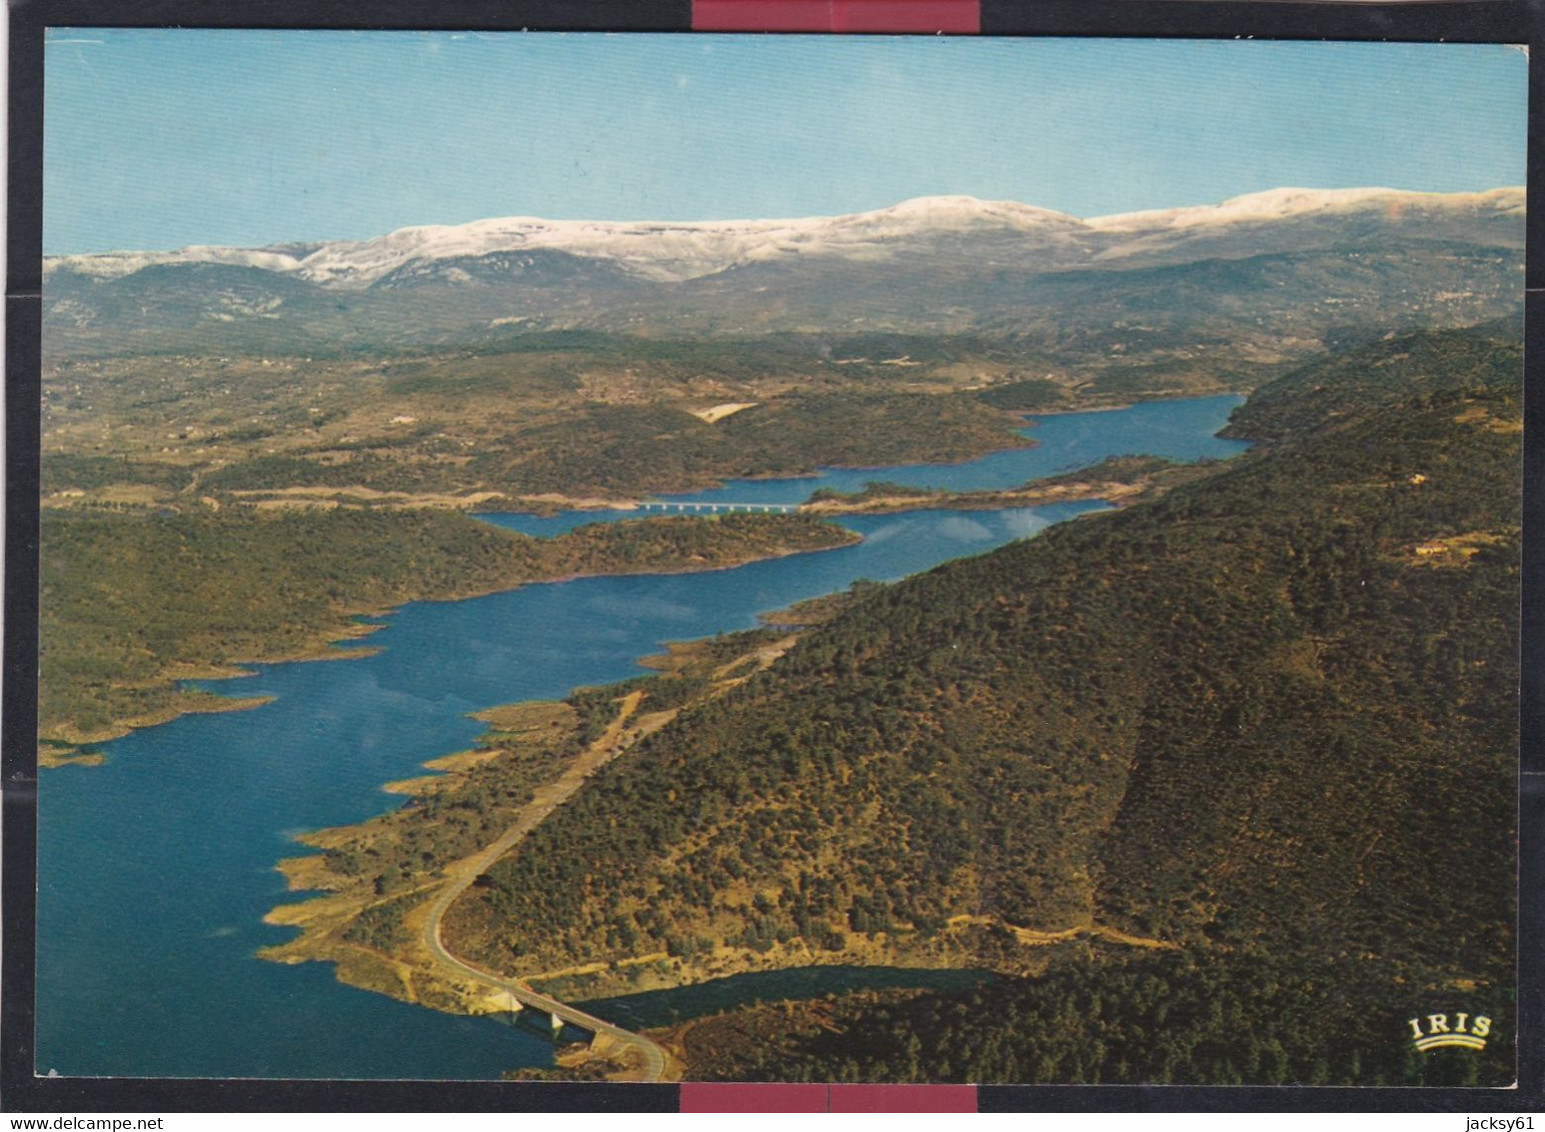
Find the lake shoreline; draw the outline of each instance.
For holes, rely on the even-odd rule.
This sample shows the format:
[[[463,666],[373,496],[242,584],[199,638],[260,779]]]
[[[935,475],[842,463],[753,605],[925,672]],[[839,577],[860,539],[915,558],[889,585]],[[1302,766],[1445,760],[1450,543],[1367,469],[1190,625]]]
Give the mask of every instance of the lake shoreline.
[[[101,765],[104,757],[80,749],[106,743],[144,729],[159,726],[186,715],[246,711],[272,703],[272,696],[238,697],[205,690],[197,703],[174,703],[161,710],[114,721],[109,727],[87,733],[68,732],[61,727],[39,732],[40,747],[60,743],[68,745],[46,760],[39,756],[39,769]],[[752,563],[838,549],[863,541],[860,535],[832,524],[846,536],[825,546],[788,548],[712,564],[684,564],[674,568],[577,572],[522,580],[510,586],[472,589],[437,597],[414,597],[386,609],[364,608],[345,610],[338,615],[343,618],[387,618],[408,604],[458,602],[514,591],[528,586],[558,584],[589,578],[687,575],[732,570]],[[368,648],[353,649],[341,647],[387,627],[379,623],[354,622],[346,628],[293,651],[271,656],[246,656],[221,665],[195,666],[191,675],[180,671],[170,682],[198,679],[210,681],[243,679],[258,675],[247,666],[358,660],[372,656],[380,650]],[[201,694],[179,691],[179,697]]]
[[[780,637],[757,628],[759,611],[787,610],[824,593],[868,601],[873,588],[1020,539],[1104,506],[1063,500],[1040,508],[1015,505],[966,518],[949,509],[832,517],[862,537],[837,555],[792,556],[731,569],[649,571],[655,578],[579,575],[571,585],[494,587],[472,602],[451,594],[400,604],[364,602],[358,614],[391,614],[388,624],[337,625],[312,655],[363,661],[358,665],[263,664],[261,686],[279,699],[250,721],[214,715],[141,731],[104,749],[108,765],[48,791],[45,854],[52,874],[70,879],[51,891],[39,938],[56,958],[40,976],[38,1065],[70,1074],[240,1076],[256,1065],[274,1075],[495,1079],[513,1067],[553,1065],[553,1047],[531,1027],[511,1029],[464,1013],[508,1013],[487,994],[458,1007],[452,987],[413,974],[411,988],[380,947],[436,868],[496,836],[546,755],[488,763],[479,748],[458,768],[469,773],[468,789],[435,802],[420,795],[445,755],[481,746],[480,705],[574,698],[582,736],[595,737],[606,717],[605,687],[644,677],[664,641],[699,641],[700,668],[666,673],[635,718],[693,701],[703,679],[756,679],[756,663],[731,664],[729,636],[754,631],[741,652],[773,651]],[[949,476],[945,486],[993,490],[1093,465],[1111,454],[1148,450],[1179,460],[1226,456],[1240,447],[1211,441],[1229,406],[1215,402],[1043,424],[1040,447]],[[374,815],[396,821],[377,858],[352,845],[328,855],[331,871],[363,882],[360,899],[404,897],[366,917],[333,964],[259,962],[255,954],[303,934],[262,920],[278,906],[330,901],[320,853],[294,843],[295,832],[358,825]],[[174,884],[156,918],[118,899],[125,867],[181,878],[190,852],[230,875],[229,885]],[[130,1034],[164,1034],[162,1042],[122,1041],[108,1059],[77,1037],[105,1000],[69,975],[87,963],[113,978],[105,1001]],[[253,1004],[237,1018],[224,1016],[171,1026],[183,1000],[210,987]],[[657,528],[646,554],[711,545],[683,523],[678,537]],[[515,712],[492,719],[498,745],[520,732],[558,737]],[[130,830],[110,816],[143,788],[147,828]],[[552,971],[571,960],[533,953],[513,960],[516,969]],[[884,957],[857,937],[849,960],[872,966]],[[738,497],[788,498],[776,485],[748,486]],[[855,488],[883,473],[827,478],[832,487]],[[588,537],[578,547],[621,546],[634,540],[616,531],[610,540]],[[447,923],[446,944],[473,962],[479,960]],[[578,548],[563,562],[556,554],[542,559],[573,568],[592,553]],[[625,514],[567,517],[566,522],[628,521]],[[763,545],[774,525],[746,524],[749,536]],[[723,957],[745,967],[770,958],[759,953]],[[654,980],[650,961],[617,966]],[[896,475],[927,483],[929,469],[899,469]],[[984,929],[962,925],[948,934],[957,943]],[[103,835],[85,840],[63,831],[96,827]],[[813,962],[791,951],[782,970]],[[70,927],[85,921],[99,929],[88,939]],[[380,792],[394,781],[416,797]],[[1033,960],[1055,948],[1024,949]],[[542,534],[564,523],[529,525]],[[385,627],[387,639],[359,640]]]

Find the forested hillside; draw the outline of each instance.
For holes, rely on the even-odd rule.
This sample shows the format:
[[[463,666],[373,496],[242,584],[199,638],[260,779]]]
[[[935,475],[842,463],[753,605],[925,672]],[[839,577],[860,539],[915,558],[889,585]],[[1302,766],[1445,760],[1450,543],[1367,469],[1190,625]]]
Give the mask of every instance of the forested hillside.
[[[1522,361],[1522,319],[1512,317],[1464,330],[1438,330],[1387,338],[1359,348],[1331,354],[1259,387],[1233,415],[1224,435],[1268,441],[1366,420],[1377,408],[1398,406],[1416,394],[1469,385],[1510,388],[1519,384]]]
[[[131,516],[45,512],[42,531],[40,642],[40,735],[61,747],[100,739],[181,711],[218,706],[227,701],[178,689],[176,681],[232,674],[241,662],[324,654],[330,641],[350,635],[352,615],[380,612],[405,601],[462,597],[570,575],[706,569],[787,553],[843,545],[857,536],[804,515],[728,514],[718,518],[672,517],[583,526],[553,539],[536,539],[447,511],[398,511],[340,508],[332,511],[228,512]]]
[[[1334,964],[1316,956],[1163,955],[1070,957],[1038,979],[1005,978],[977,990],[936,994],[847,997],[831,1004],[811,1004],[792,1016],[779,1006],[755,1009],[697,1022],[683,1034],[694,1076],[720,1079],[1091,1084],[1506,1086],[1514,1081],[1513,1005],[1491,986],[1457,987],[1417,976],[1394,982],[1370,960]],[[1426,1002],[1457,1016],[1489,1019],[1485,1050],[1449,1049],[1419,1052],[1411,1046],[1409,1020]]]
[[[956,916],[1039,932],[1102,928],[1206,957],[1262,950],[1280,962],[1333,963],[1355,983],[1420,969],[1473,986],[1504,978],[1512,954],[1520,408],[1516,339],[1493,327],[1378,344],[1277,384],[1272,442],[1234,466],[1138,508],[1071,521],[1039,537],[872,592],[741,689],[681,716],[601,775],[495,868],[457,914],[460,945],[507,969],[527,972],[666,949],[679,956],[720,944],[764,950],[776,942],[837,950],[855,942],[957,933]],[[1391,384],[1385,376],[1402,355],[1420,360],[1423,380]],[[990,964],[1020,970],[1031,961],[1006,944]],[[1345,396],[1321,397],[1328,371]]]

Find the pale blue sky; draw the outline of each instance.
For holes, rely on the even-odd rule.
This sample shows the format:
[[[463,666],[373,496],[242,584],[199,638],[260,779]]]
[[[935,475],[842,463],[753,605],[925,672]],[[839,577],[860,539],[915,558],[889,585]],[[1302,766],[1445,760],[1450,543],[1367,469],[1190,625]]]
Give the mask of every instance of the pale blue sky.
[[[1266,188],[1379,185],[1429,191],[1478,190],[1524,182],[1527,59],[1505,46],[1027,39],[76,29],[54,29],[47,42],[44,224],[46,253],[370,237],[410,224],[459,223],[488,216],[677,220],[830,214],[882,207],[913,196],[953,193],[1017,200],[1082,216],[1210,202]]]

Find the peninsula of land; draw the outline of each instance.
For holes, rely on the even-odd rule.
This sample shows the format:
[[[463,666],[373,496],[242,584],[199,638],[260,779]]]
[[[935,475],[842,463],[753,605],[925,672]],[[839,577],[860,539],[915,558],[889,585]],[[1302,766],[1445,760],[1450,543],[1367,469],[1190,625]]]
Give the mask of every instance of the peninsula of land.
[[[723,568],[758,559],[849,545],[859,536],[811,516],[731,513],[710,518],[677,516],[582,527],[551,539],[532,538],[449,511],[389,511],[353,509],[331,512],[164,513],[130,521],[113,515],[44,514],[40,739],[50,759],[71,758],[84,746],[188,712],[252,707],[250,700],[215,695],[198,683],[242,674],[241,664],[293,659],[343,659],[359,653],[334,649],[334,642],[366,636],[378,626],[363,619],[409,601],[463,598],[535,582],[585,575],[699,571]]]
[[[293,885],[333,893],[274,913],[305,932],[270,958],[333,960],[343,979],[447,1010],[497,1010],[487,988],[459,979],[422,946],[424,916],[457,961],[565,1003],[781,968],[835,965],[983,969],[1005,981],[988,991],[892,991],[744,1011],[644,1036],[692,1075],[821,1079],[1411,1081],[1412,1067],[1375,1044],[1359,1044],[1359,1068],[1330,1064],[1302,1023],[1333,986],[1337,1010],[1398,1022],[1412,986],[1474,1005],[1509,986],[1511,712],[1516,653],[1508,620],[1518,586],[1519,347],[1506,324],[1393,339],[1315,364],[1257,391],[1231,426],[1261,446],[1118,513],[1070,524],[887,586],[870,583],[768,619],[767,628],[671,648],[652,677],[574,693],[565,703],[501,708],[483,745],[412,785],[416,804],[363,825],[312,836],[322,854],[285,863]],[[1224,1051],[1188,1025],[1150,1052],[1123,1042],[1158,1025],[1154,995],[1280,1019]],[[1462,863],[1441,851],[1439,830],[1400,817],[1436,797],[1487,817]],[[1091,1030],[1076,1040],[1034,1039],[1047,1060],[1038,1068],[1015,1051],[1077,1003]],[[1190,831],[1170,855],[1150,851],[1160,830]],[[1087,1006],[1099,986],[1128,987],[1119,1001]],[[1462,920],[1488,927],[1458,939],[1444,925]],[[1501,1048],[1474,1072],[1506,1072]],[[1010,1007],[961,1031],[994,1000]],[[1443,917],[1410,919],[1409,908],[1445,908]]]

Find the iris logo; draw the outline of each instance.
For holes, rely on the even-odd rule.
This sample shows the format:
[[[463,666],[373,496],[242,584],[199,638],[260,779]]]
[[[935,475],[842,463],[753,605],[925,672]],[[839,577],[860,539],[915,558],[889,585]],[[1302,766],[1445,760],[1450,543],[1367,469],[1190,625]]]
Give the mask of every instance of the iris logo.
[[[1446,1014],[1430,1014],[1423,1019],[1413,1018],[1407,1021],[1412,1033],[1413,1044],[1419,1052],[1441,1047],[1457,1047],[1479,1050],[1484,1050],[1492,1019],[1483,1015],[1470,1016],[1466,1013],[1456,1013],[1453,1017],[1454,1023],[1450,1026],[1450,1016]]]

